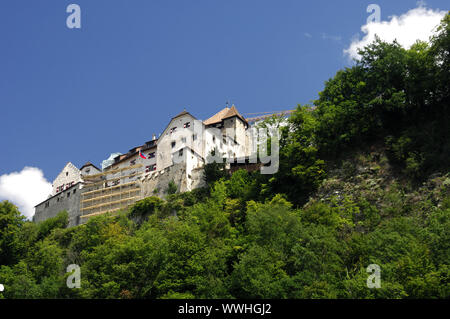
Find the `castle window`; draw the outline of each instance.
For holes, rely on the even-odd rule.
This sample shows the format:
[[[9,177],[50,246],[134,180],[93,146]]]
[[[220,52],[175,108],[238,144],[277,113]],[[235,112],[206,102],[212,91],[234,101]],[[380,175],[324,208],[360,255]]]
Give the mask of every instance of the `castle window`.
[[[46,202],[45,205],[46,208],[49,207],[50,202]]]
[[[193,134],[192,136],[192,140],[195,141],[197,138],[197,134]]]
[[[182,143],[186,143],[186,137],[182,137],[181,139]]]
[[[130,165],[135,165],[136,164],[136,160],[132,160],[131,162],[130,160]]]
[[[68,172],[66,172],[66,176],[68,176]]]
[[[182,156],[183,154],[183,149],[180,149],[179,152],[179,156]]]
[[[155,152],[150,153],[148,154],[148,158],[154,158],[155,156]]]
[[[176,143],[175,141],[172,141],[171,145],[173,149],[175,147]]]
[[[170,133],[171,133],[175,132],[177,127],[173,127],[170,131]]]
[[[215,136],[213,134],[212,141],[215,142]]]
[[[190,126],[190,122],[186,122],[183,127],[185,128],[189,128]]]
[[[77,193],[76,192],[76,187],[73,191],[73,194]]]
[[[68,192],[67,195],[67,197],[70,197],[70,192]]]

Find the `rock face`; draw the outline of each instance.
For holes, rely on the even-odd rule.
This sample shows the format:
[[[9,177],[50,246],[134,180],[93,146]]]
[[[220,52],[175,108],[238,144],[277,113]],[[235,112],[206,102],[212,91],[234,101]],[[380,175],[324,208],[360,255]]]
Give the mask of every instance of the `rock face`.
[[[431,206],[439,207],[445,194],[450,193],[450,174],[433,174],[424,182],[419,185],[414,185],[400,174],[397,169],[391,166],[383,149],[377,152],[353,154],[344,159],[340,164],[330,170],[327,179],[323,181],[322,185],[306,205],[308,206],[315,202],[319,201],[327,203],[341,203],[346,199],[357,202],[363,200],[375,206],[377,209],[386,211],[400,203],[404,208],[405,212],[412,207],[419,206],[423,214],[428,214]]]

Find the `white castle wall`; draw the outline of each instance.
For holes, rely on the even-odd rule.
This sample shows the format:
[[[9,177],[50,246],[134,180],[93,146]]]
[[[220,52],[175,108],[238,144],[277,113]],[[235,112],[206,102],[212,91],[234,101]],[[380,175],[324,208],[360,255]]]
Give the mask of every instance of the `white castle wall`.
[[[64,168],[58,175],[55,179],[52,185],[52,195],[54,195],[70,187],[80,181],[81,181],[81,177],[80,170],[75,166],[71,163],[69,161]]]

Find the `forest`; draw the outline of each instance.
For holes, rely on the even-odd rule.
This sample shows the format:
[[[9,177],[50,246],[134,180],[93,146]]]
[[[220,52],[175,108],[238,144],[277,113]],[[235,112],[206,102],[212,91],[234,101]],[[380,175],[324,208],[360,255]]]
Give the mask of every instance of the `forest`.
[[[216,298],[450,298],[450,17],[448,13],[429,43],[418,42],[409,49],[379,39],[360,51],[361,59],[328,80],[313,105],[299,105],[288,121],[288,125],[280,126],[280,165],[277,173],[269,175],[239,170],[230,175],[221,163],[209,164],[204,171],[207,187],[180,194],[172,184],[165,198],[147,197],[123,212],[92,217],[86,224],[67,229],[68,216],[65,211],[41,223],[30,222],[8,201],[0,202],[0,281],[4,286],[0,299],[31,298],[149,298],[153,299]],[[67,287],[67,265],[80,265],[82,287],[71,289]],[[378,264],[381,270],[381,288],[367,288],[367,266]],[[276,126],[280,119],[274,117],[265,123]]]

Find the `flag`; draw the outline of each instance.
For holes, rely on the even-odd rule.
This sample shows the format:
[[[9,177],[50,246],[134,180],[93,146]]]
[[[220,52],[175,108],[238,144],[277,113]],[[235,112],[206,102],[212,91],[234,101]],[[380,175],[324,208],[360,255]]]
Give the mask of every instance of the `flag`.
[[[139,155],[141,158],[146,159],[146,157],[140,152],[142,151],[139,151]]]

